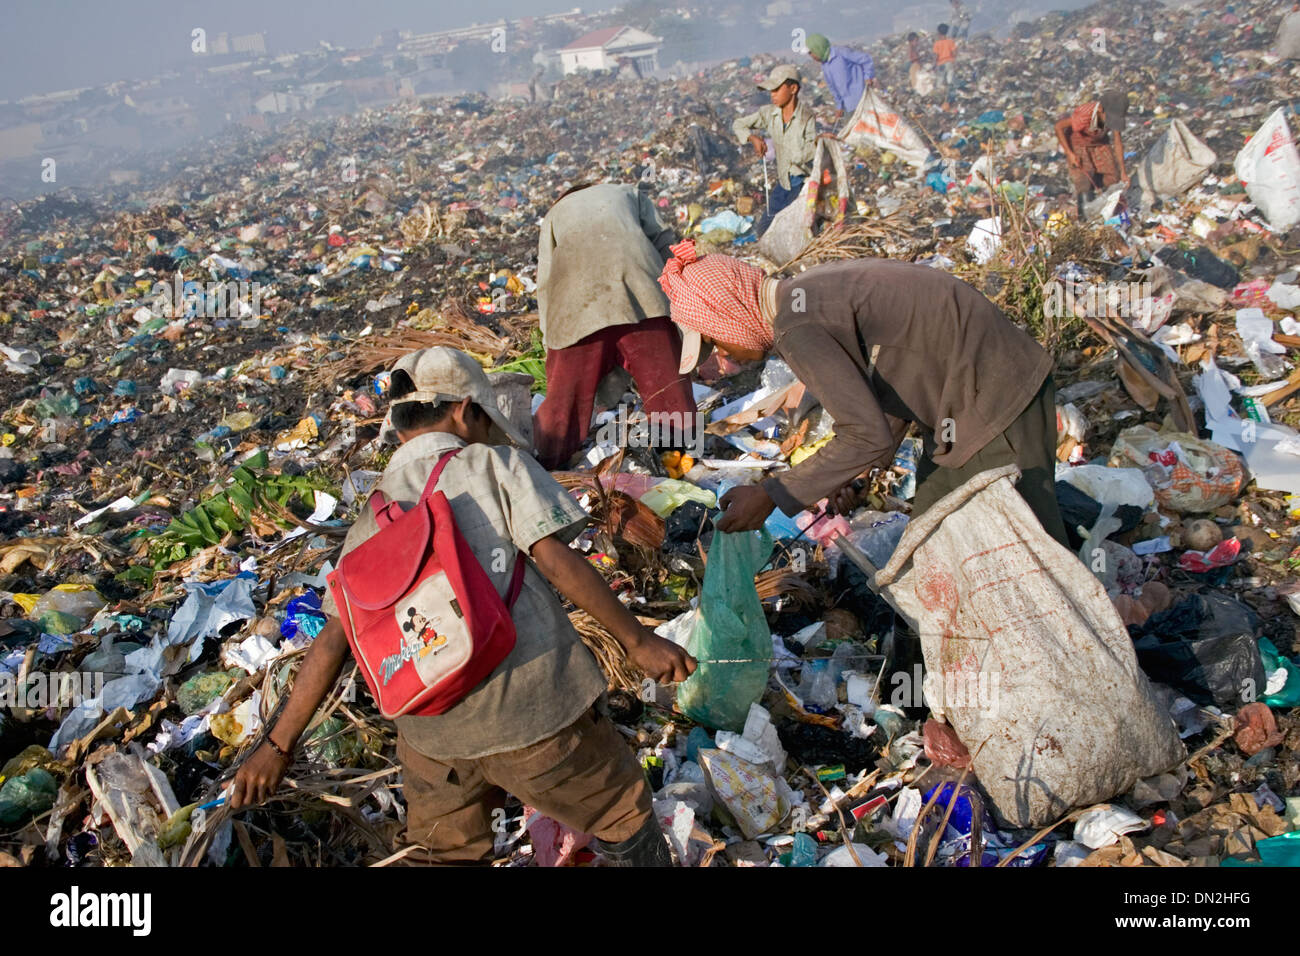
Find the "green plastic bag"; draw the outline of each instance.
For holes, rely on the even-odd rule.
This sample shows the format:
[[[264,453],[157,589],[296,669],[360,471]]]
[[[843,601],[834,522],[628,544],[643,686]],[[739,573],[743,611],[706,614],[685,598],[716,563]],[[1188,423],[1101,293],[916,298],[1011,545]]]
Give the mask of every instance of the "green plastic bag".
[[[1262,702],[1273,708],[1288,708],[1300,706],[1300,668],[1290,660],[1279,653],[1275,645],[1266,638],[1259,638],[1258,644],[1265,672],[1270,674],[1280,668],[1284,668],[1288,675],[1286,682],[1277,694],[1261,697]]]
[[[0,788],[0,824],[9,825],[20,823],[28,818],[45,812],[53,807],[58,791],[58,781],[45,769],[37,767],[20,776],[6,780]]]
[[[1231,858],[1224,859],[1220,865],[1224,867],[1246,867],[1257,866],[1280,867],[1300,867],[1300,831],[1292,831],[1278,836],[1257,841],[1254,846],[1260,857],[1260,862],[1243,861]]]
[[[699,660],[754,660],[750,663],[702,664],[679,688],[677,698],[679,709],[693,720],[710,727],[741,733],[751,705],[760,699],[767,684],[772,648],[770,633],[754,583],[755,574],[767,562],[773,547],[773,537],[767,531],[715,534],[710,548],[697,618],[687,644],[688,651]]]

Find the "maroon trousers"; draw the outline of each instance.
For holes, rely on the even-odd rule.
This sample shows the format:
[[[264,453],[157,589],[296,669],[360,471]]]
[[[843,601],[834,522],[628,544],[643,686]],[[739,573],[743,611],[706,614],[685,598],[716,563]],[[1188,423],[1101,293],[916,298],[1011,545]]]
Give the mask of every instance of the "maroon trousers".
[[[588,437],[597,389],[603,377],[619,365],[630,374],[643,401],[646,413],[681,414],[681,421],[690,421],[696,410],[689,377],[678,373],[681,350],[681,336],[669,317],[655,317],[633,324],[621,324],[600,330],[563,349],[546,351],[547,393],[534,418],[534,434],[538,461],[550,471],[564,466]]]

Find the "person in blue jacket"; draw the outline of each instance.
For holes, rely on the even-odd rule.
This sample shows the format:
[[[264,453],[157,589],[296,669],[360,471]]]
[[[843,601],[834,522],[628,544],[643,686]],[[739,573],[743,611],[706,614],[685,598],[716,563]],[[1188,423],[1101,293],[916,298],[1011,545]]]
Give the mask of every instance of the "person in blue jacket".
[[[827,38],[820,34],[811,34],[805,39],[810,56],[821,65],[823,77],[831,91],[837,107],[837,120],[856,109],[867,88],[875,86],[875,70],[873,60],[869,53],[842,46],[832,46]]]

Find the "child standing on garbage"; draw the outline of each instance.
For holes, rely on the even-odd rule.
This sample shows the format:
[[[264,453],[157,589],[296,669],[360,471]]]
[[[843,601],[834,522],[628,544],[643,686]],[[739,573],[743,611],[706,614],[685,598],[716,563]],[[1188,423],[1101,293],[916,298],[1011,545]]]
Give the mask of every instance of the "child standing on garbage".
[[[952,9],[952,36],[954,40],[967,38],[972,17],[969,11],[961,0],[950,0],[950,5]]]
[[[915,32],[910,32],[907,37],[908,47],[909,75],[909,87],[913,92],[917,92],[919,76],[923,68],[922,61],[922,55],[919,44],[919,35]]]
[[[595,835],[605,856],[617,866],[670,864],[642,770],[613,724],[595,708],[607,685],[596,660],[573,629],[552,587],[597,619],[619,641],[634,664],[655,680],[680,681],[695,669],[695,661],[678,646],[653,634],[635,619],[581,554],[567,546],[588,521],[582,509],[526,452],[497,443],[523,441],[498,408],[487,376],[469,355],[451,348],[428,348],[403,357],[392,370],[392,403],[383,433],[401,440],[377,487],[407,510],[416,503],[439,457],[451,449],[464,449],[446,464],[437,489],[446,494],[462,534],[500,593],[505,591],[514,562],[494,562],[493,553],[529,555],[522,591],[511,612],[517,629],[516,645],[506,659],[463,699],[441,715],[397,717],[397,753],[402,766],[409,841],[427,849],[431,863],[467,863],[488,860],[493,850],[493,811],[503,805],[507,791],[544,814],[580,832]],[[322,604],[328,620],[310,648],[281,715],[235,777],[229,802],[233,810],[269,799],[286,772],[299,737],[336,680],[348,654],[348,643],[330,594]],[[378,532],[378,524],[365,508],[342,546],[344,555]]]
[[[910,421],[922,427],[924,458],[918,464],[912,514],[916,516],[981,471],[1016,463],[1023,473],[1017,488],[1048,533],[1064,544],[1067,537],[1054,492],[1057,434],[1051,356],[971,286],[940,270],[905,262],[863,259],[819,265],[780,281],[737,259],[715,254],[698,257],[690,241],[677,245],[660,280],[672,304],[672,317],[684,330],[683,369],[691,367],[714,345],[738,362],[756,361],[775,351],[834,418],[834,439],[799,465],[755,485],[733,488],[721,500],[726,513],[716,526],[726,532],[758,529],[777,506],[791,517],[829,495],[832,511],[848,514],[858,503],[852,482],[874,467],[889,467]]]
[[[797,68],[784,64],[776,66],[758,88],[770,92],[771,104],[733,122],[733,133],[741,145],[750,144],[760,159],[766,156],[767,147],[760,130],[772,139],[775,152],[777,183],[770,191],[767,210],[755,228],[756,234],[762,235],[775,216],[798,196],[815,160],[817,139],[816,122],[811,110],[799,102],[801,83]]]
[[[1122,134],[1128,107],[1128,97],[1121,91],[1111,90],[1104,93],[1096,100],[1081,105],[1055,123],[1055,131],[1065,156],[1077,201],[1078,213],[1081,219],[1085,202],[1090,201],[1098,190],[1103,190],[1121,181],[1127,185],[1128,177],[1125,167]]]
[[[695,407],[688,377],[677,374],[681,337],[667,316],[668,304],[656,280],[676,236],[661,223],[650,197],[634,185],[587,183],[571,188],[552,205],[541,225],[538,243],[538,298],[539,322],[546,351],[547,395],[533,419],[538,461],[547,469],[562,468],[587,438],[599,384],[617,366],[629,372],[649,414],[665,415],[667,423],[680,422],[683,433],[693,421]],[[670,432],[677,451],[684,436],[672,428],[651,430],[656,438]]]
[[[805,41],[810,57],[821,65],[823,78],[831,92],[837,109],[836,120],[842,119],[846,112],[851,113],[857,108],[867,88],[875,87],[875,71],[873,59],[868,53],[843,46],[832,46],[826,36],[819,34],[810,34]]]
[[[937,29],[939,35],[933,46],[940,83],[943,89],[944,98],[943,102],[945,109],[951,105],[951,93],[955,78],[955,68],[956,44],[949,36],[949,25],[945,23],[940,23]]]

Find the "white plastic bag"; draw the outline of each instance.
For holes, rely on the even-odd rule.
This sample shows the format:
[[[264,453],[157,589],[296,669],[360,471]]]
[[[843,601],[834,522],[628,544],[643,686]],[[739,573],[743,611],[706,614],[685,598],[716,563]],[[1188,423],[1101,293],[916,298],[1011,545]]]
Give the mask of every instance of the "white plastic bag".
[[[838,138],[854,147],[865,145],[884,151],[892,152],[906,163],[918,168],[925,166],[930,151],[917,130],[873,90],[868,89]]]
[[[1148,822],[1125,807],[1109,804],[1104,804],[1086,811],[1076,821],[1074,829],[1074,840],[1093,850],[1099,849],[1116,843],[1122,835],[1146,829],[1150,826]]]
[[[1136,468],[1117,468],[1088,464],[1074,466],[1058,464],[1055,470],[1055,480],[1066,482],[1103,505],[1110,504],[1116,506],[1131,505],[1147,510],[1153,505],[1155,497],[1154,492],[1141,470]]]
[[[1235,172],[1244,184],[1251,199],[1259,208],[1274,231],[1283,232],[1300,222],[1300,157],[1282,109],[1278,108],[1264,123],[1238,154],[1235,161]]]
[[[978,264],[983,265],[988,263],[996,254],[1001,245],[1002,229],[1000,218],[990,218],[977,221],[967,239],[966,245]]]
[[[1139,780],[1175,766],[1185,755],[1174,724],[1138,666],[1131,639],[1100,582],[1065,548],[1049,536],[1011,483],[1020,473],[1014,465],[982,472],[911,521],[890,563],[878,573],[876,581],[920,637],[927,670],[924,689],[932,710],[943,714],[971,753],[975,773],[1001,815],[1014,827],[1038,826],[1054,820],[1072,808],[1090,805],[1127,791]]]

